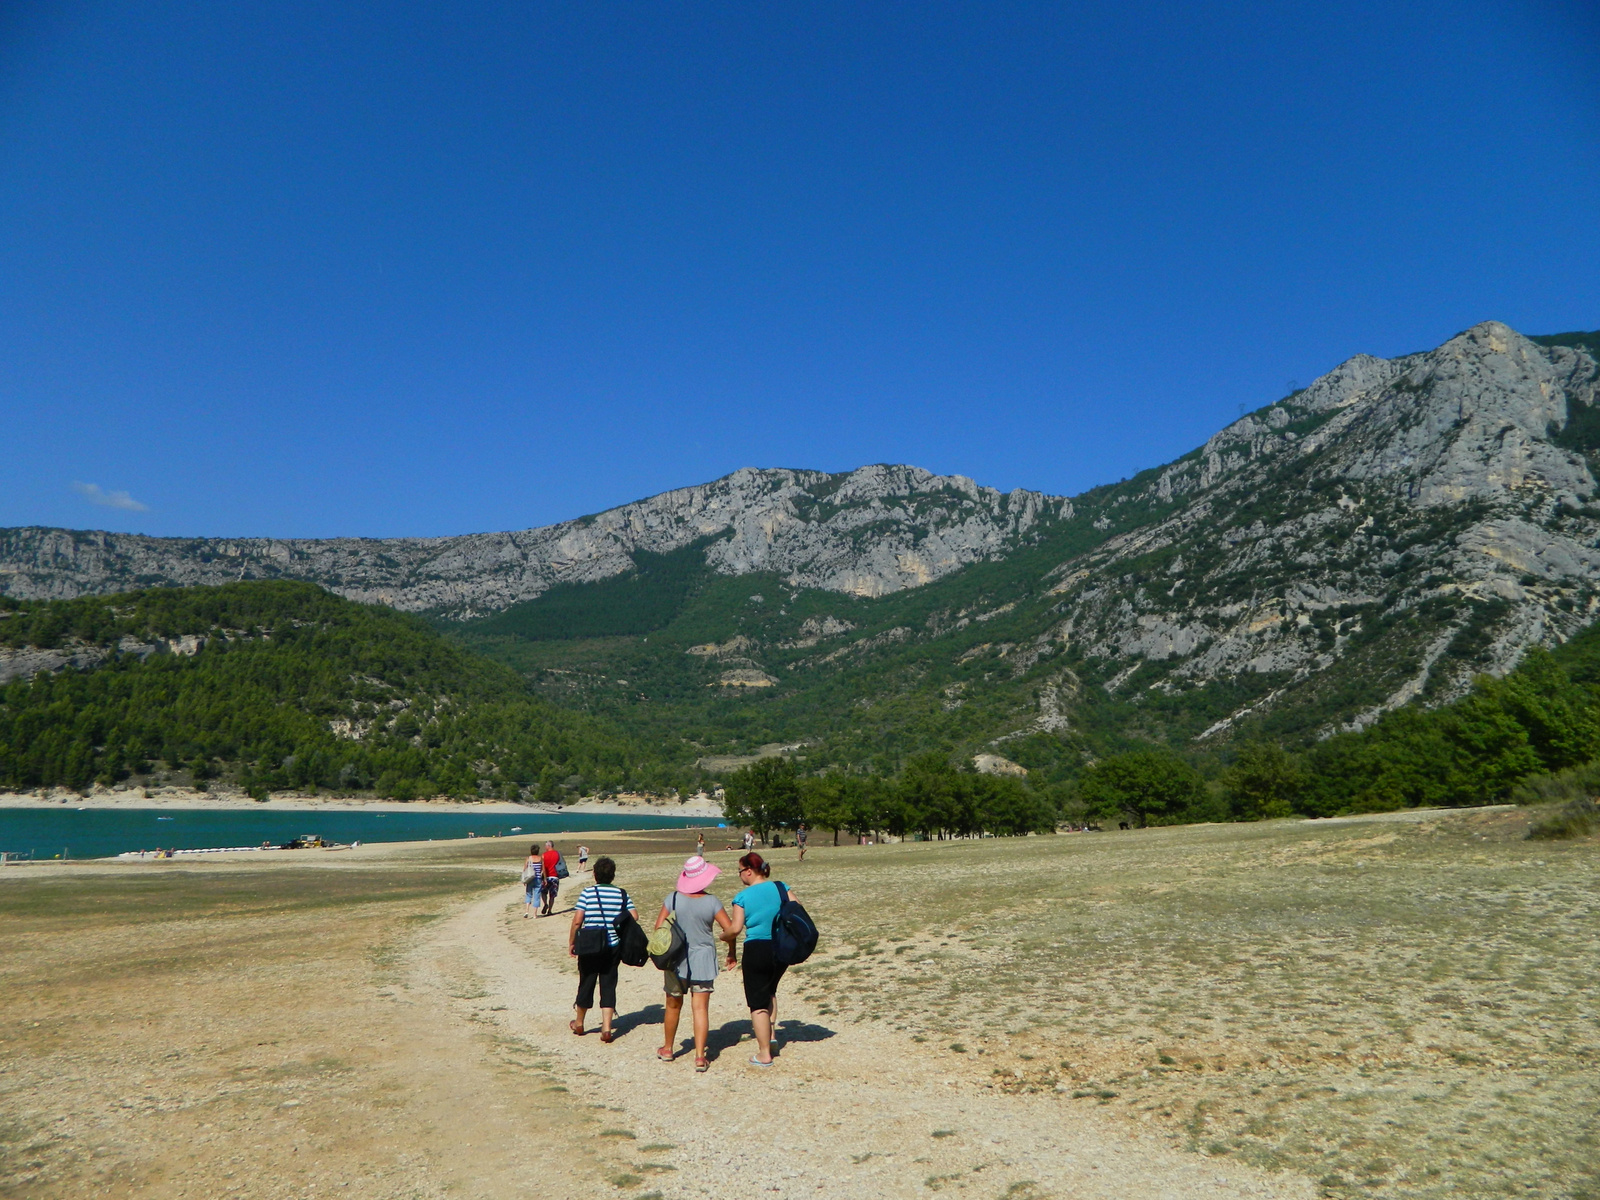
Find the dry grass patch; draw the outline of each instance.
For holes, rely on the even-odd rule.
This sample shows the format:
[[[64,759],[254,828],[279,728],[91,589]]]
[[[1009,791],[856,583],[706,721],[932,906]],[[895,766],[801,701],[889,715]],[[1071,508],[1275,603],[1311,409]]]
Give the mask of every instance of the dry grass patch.
[[[1162,1129],[1193,1150],[1307,1172],[1329,1196],[1600,1195],[1595,1113],[1600,1106],[1600,1045],[1593,980],[1600,949],[1594,843],[1528,843],[1523,813],[1489,811],[912,845],[812,854],[804,865],[779,863],[828,934],[819,958],[792,973],[790,986],[846,1021],[888,1021],[958,1071],[1000,1091],[1095,1106]]]

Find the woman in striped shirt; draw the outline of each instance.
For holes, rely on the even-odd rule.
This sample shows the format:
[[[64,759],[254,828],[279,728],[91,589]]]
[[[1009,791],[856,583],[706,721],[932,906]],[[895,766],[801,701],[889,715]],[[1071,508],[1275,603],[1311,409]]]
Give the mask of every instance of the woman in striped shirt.
[[[575,1017],[570,1026],[573,1034],[584,1035],[587,1012],[593,1006],[595,985],[600,985],[601,1041],[609,1044],[613,1039],[611,1025],[615,1015],[620,939],[615,927],[618,916],[626,910],[637,920],[637,914],[625,891],[612,885],[616,867],[612,858],[602,857],[594,863],[594,884],[584,889],[578,897],[569,934],[569,953],[578,959],[579,985],[575,1003]],[[600,942],[599,933],[604,933],[604,948],[580,955],[578,944],[581,929],[592,930],[585,939]]]

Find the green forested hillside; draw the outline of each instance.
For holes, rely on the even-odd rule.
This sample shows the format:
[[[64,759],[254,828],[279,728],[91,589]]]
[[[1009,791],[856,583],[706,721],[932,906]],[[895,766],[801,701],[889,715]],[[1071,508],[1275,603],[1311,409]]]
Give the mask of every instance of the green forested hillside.
[[[1125,501],[1146,481],[1136,479],[1089,497],[1083,513],[1003,561],[977,565],[920,589],[873,600],[787,587],[777,575],[719,576],[703,569],[690,580],[672,619],[647,634],[596,638],[521,637],[489,622],[447,627],[452,637],[518,669],[552,702],[614,721],[644,743],[673,748],[676,764],[786,745],[806,777],[899,778],[915,758],[932,752],[956,763],[990,750],[1030,767],[1030,788],[1062,799],[1074,795],[1088,765],[1150,751],[1193,772],[1203,785],[1153,819],[1213,819],[1489,802],[1506,798],[1516,780],[1600,756],[1595,684],[1600,680],[1600,636],[1591,630],[1550,654],[1536,652],[1505,680],[1482,679],[1465,698],[1435,710],[1417,704],[1384,716],[1363,732],[1326,735],[1327,728],[1389,693],[1395,650],[1456,622],[1448,653],[1463,663],[1478,655],[1505,606],[1494,601],[1440,599],[1386,614],[1383,600],[1333,613],[1329,628],[1341,630],[1350,667],[1307,689],[1300,701],[1236,723],[1226,738],[1195,740],[1209,726],[1281,687],[1285,678],[1266,671],[1171,694],[1139,685],[1141,667],[1116,687],[1117,659],[1094,659],[1080,646],[1040,640],[1052,621],[1052,567],[1120,532],[1149,519],[1147,507]],[[834,784],[852,795],[856,825],[886,828],[904,793]],[[775,682],[769,687],[723,686],[722,675],[757,668]],[[1103,819],[1114,805],[1077,804],[1070,811]],[[1062,719],[1051,728],[1040,723],[1053,691]],[[1137,562],[1122,587],[1139,586]]]
[[[488,640],[537,641],[647,634],[668,625],[682,610],[690,591],[705,577],[704,539],[668,553],[634,551],[635,570],[589,584],[557,584],[532,602],[520,603],[474,624],[475,638]]]
[[[1076,498],[1077,513],[1000,561],[980,563],[923,587],[873,599],[788,587],[777,574],[720,576],[701,566],[672,604],[675,616],[647,634],[552,638],[553,618],[525,635],[498,618],[470,623],[439,622],[444,634],[516,669],[555,704],[610,718],[653,744],[681,744],[697,755],[749,754],[764,744],[801,744],[809,764],[888,775],[913,755],[935,748],[962,757],[993,749],[1056,781],[1071,779],[1088,759],[1153,745],[1204,758],[1192,741],[1211,725],[1284,687],[1288,672],[1247,672],[1182,689],[1152,688],[1172,664],[1123,660],[1061,633],[1056,568],[1117,536],[1162,519],[1174,506],[1148,494],[1154,471]],[[1412,663],[1412,646],[1454,620],[1462,625],[1450,653],[1464,661],[1479,651],[1482,632],[1501,612],[1491,601],[1437,601],[1390,616],[1382,597],[1331,612],[1309,635],[1332,641],[1337,630],[1348,655],[1345,668],[1312,680],[1293,701],[1244,720],[1224,742],[1264,738],[1304,750],[1327,725],[1382,700]],[[1115,586],[1129,595],[1164,575],[1171,551],[1130,562]],[[606,584],[570,586],[560,597],[561,608],[581,608],[586,592],[603,612]],[[767,687],[723,686],[724,672],[756,668],[777,682]],[[1247,495],[1217,516],[1247,526],[1254,520]],[[1275,582],[1259,575],[1236,581],[1245,596]],[[519,606],[517,620],[532,623],[542,600]],[[1041,722],[1054,702],[1061,719]],[[1470,519],[1466,505],[1452,519]]]
[[[62,602],[8,603],[0,611],[0,644],[16,647],[103,647],[113,651],[97,668],[12,681],[0,691],[0,787],[83,786],[126,779],[229,780],[255,792],[288,787],[376,791],[387,796],[561,793],[562,787],[609,786],[657,778],[665,757],[596,719],[571,713],[531,696],[516,674],[441,638],[422,621],[381,607],[354,604],[308,584],[276,582],[148,591]],[[174,652],[162,644],[187,636],[204,640],[195,653]]]
[[[690,756],[744,754],[770,743],[809,743],[808,762],[890,774],[908,757],[931,748],[970,753],[997,735],[1027,724],[1051,655],[1039,656],[1024,670],[985,651],[1036,638],[1052,602],[1043,576],[1060,562],[1164,514],[1171,505],[1127,501],[1149,482],[1150,473],[1079,496],[1077,516],[1045,527],[1031,542],[997,561],[979,563],[923,587],[872,599],[788,586],[774,573],[721,576],[705,567],[703,553],[641,557],[640,580],[661,569],[651,559],[672,559],[672,592],[654,612],[671,617],[636,633],[622,628],[632,577],[566,587],[492,618],[471,622],[439,621],[436,627],[450,638],[514,668],[556,704],[611,719],[653,744],[680,744]],[[556,636],[573,612],[589,609],[607,624],[605,636]],[[724,672],[758,668],[780,682],[770,687],[722,687]],[[1078,756],[1058,739],[1047,739],[1045,757]],[[713,644],[725,648],[709,655],[690,652]]]
[[[938,833],[1046,829],[1058,818],[1159,823],[1491,802],[1505,798],[1519,780],[1600,757],[1600,630],[1591,629],[1550,654],[1538,651],[1505,679],[1483,679],[1465,699],[1435,710],[1403,708],[1365,730],[1283,748],[1259,735],[1211,747],[1156,741],[1101,714],[1105,724],[1033,733],[1000,746],[1034,769],[1026,783],[955,770],[993,727],[1034,709],[1014,688],[970,709],[948,703],[974,641],[958,630],[943,664],[891,640],[831,673],[815,660],[861,642],[864,629],[948,620],[951,604],[989,615],[1006,594],[1025,596],[1032,566],[1024,556],[964,573],[961,590],[947,586],[875,602],[785,591],[770,579],[770,597],[750,590],[752,578],[700,577],[665,632],[631,638],[487,642],[501,654],[577,663],[608,654],[640,680],[587,675],[564,695],[594,712],[578,712],[532,696],[516,673],[440,636],[418,619],[342,600],[306,583],[253,583],[0,607],[0,646],[110,651],[93,670],[64,670],[0,688],[0,787],[223,780],[256,793],[286,788],[412,796],[436,793],[554,798],[605,787],[683,788],[712,775],[728,779],[736,813],[764,826],[803,820],[848,830]],[[730,690],[715,683],[722,660],[684,652],[732,625],[755,644],[819,625],[832,618],[833,637],[793,638],[780,652],[809,686]],[[694,768],[707,749],[743,749],[793,736],[796,726],[812,731],[791,765],[735,774]],[[562,671],[583,666],[533,668],[558,695]],[[977,622],[989,639],[1017,609]]]

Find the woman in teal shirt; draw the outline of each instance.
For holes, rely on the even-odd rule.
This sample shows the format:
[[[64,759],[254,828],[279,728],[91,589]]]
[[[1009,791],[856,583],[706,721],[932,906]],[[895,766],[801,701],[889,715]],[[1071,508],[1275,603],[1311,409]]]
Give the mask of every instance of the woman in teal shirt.
[[[758,853],[752,851],[739,858],[739,878],[745,887],[733,897],[733,934],[745,933],[743,972],[744,987],[757,1045],[757,1053],[748,1061],[759,1067],[770,1067],[773,1061],[771,1043],[776,1021],[775,992],[787,967],[774,962],[771,925],[781,909],[782,895],[778,885],[768,879],[770,867]],[[732,944],[730,940],[730,968],[732,964]]]

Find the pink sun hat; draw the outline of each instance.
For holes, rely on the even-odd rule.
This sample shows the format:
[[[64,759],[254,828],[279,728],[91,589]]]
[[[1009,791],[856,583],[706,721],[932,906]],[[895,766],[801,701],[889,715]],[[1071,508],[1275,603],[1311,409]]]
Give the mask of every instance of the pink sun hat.
[[[702,856],[694,855],[686,861],[675,886],[678,892],[689,895],[702,891],[713,882],[720,873],[720,868],[708,862]]]

